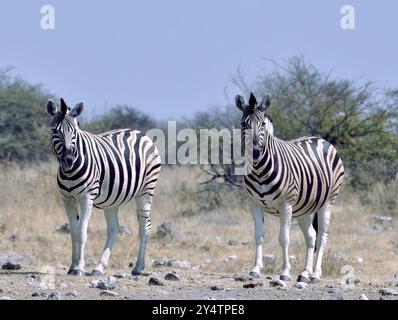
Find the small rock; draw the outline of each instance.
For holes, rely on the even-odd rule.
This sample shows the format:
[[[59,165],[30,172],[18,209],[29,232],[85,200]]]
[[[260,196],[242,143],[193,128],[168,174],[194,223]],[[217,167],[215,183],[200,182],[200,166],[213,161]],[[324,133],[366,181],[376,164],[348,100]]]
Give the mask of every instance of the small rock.
[[[398,295],[398,292],[395,290],[390,289],[386,288],[381,288],[379,291],[379,293],[383,296],[387,296],[391,295],[396,296]]]
[[[253,280],[253,277],[252,277],[248,275],[239,275],[234,277],[235,281],[245,282]]]
[[[97,288],[103,290],[112,290],[116,287],[116,283],[117,279],[114,277],[106,277],[108,278],[104,278],[97,280],[92,281],[89,286],[91,288]]]
[[[13,262],[8,262],[2,265],[2,270],[19,270],[21,269],[21,265],[12,263]]]
[[[220,291],[224,290],[224,287],[219,285],[213,285],[215,286],[211,286],[210,289],[214,291]]]
[[[67,293],[66,292],[66,296],[73,297],[77,297],[79,295],[77,291],[72,291]]]
[[[8,263],[8,262],[15,265],[20,265],[21,268],[25,268],[32,267],[36,265],[36,259],[32,256],[28,254],[15,252],[11,252],[9,253],[0,253],[0,265],[3,266],[3,265]]]
[[[101,296],[111,296],[113,297],[118,296],[118,293],[108,290],[102,290],[100,293]]]
[[[15,300],[10,297],[6,296],[2,296],[1,298],[0,296],[0,300]]]
[[[173,272],[170,272],[166,274],[164,278],[165,278],[165,280],[175,281],[179,281],[180,279],[180,278],[177,274]]]
[[[354,262],[359,264],[363,262],[363,257],[359,256],[355,256],[357,257],[354,257]]]
[[[153,267],[159,267],[166,266],[169,260],[165,258],[159,258],[161,259],[157,259],[153,261]],[[132,268],[134,265],[133,263],[133,265]]]
[[[124,235],[131,235],[132,233],[132,231],[126,226],[120,226],[119,229],[119,234]]]
[[[40,285],[40,281],[37,279],[36,279],[35,275],[30,275],[26,280],[26,284],[30,286],[38,286]]]
[[[129,277],[129,276],[128,274],[123,272],[124,273],[118,273],[112,276],[119,279],[123,279]]]
[[[294,255],[289,255],[289,260],[293,260],[292,261],[296,260],[296,256]]]
[[[35,293],[32,293],[31,297],[32,296],[33,297],[37,297],[41,295],[37,292],[33,292]]]
[[[228,245],[233,246],[237,246],[238,244],[239,243],[235,240],[229,240],[228,243]]]
[[[248,289],[254,288],[257,287],[263,286],[263,283],[261,281],[257,281],[257,282],[245,284],[244,283],[243,288]]]
[[[270,281],[270,285],[274,287],[286,287],[286,283],[282,280],[278,279],[280,278],[277,278],[273,279]]]
[[[50,293],[47,297],[47,300],[61,300],[61,297],[59,292],[52,292],[54,293]]]
[[[154,277],[151,277],[149,280],[149,285],[162,286],[163,286],[163,283],[158,279]]]
[[[242,243],[241,241],[241,245],[246,246],[250,244],[251,243],[247,241],[243,241]]]
[[[308,286],[308,284],[304,282],[296,282],[294,286],[295,288],[302,289],[306,289]]]
[[[232,256],[228,256],[227,259],[230,261],[235,261],[239,258],[235,255],[230,255]]]
[[[359,300],[369,300],[369,299],[365,294],[361,294],[361,297],[360,295]]]
[[[274,264],[274,263],[276,259],[275,255],[271,254],[266,254],[268,255],[263,255],[263,264],[265,265]]]
[[[14,233],[15,234],[12,234],[9,238],[10,241],[14,242],[19,241],[19,236],[18,235]]]

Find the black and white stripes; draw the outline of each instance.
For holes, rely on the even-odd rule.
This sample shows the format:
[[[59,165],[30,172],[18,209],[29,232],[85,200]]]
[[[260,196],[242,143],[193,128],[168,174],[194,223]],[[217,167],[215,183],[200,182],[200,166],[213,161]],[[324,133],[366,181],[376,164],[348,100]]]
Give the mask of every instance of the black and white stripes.
[[[285,141],[274,136],[273,124],[270,118],[265,113],[271,102],[271,97],[267,95],[259,105],[255,97],[252,93],[247,106],[242,96],[236,96],[236,105],[243,112],[242,121],[243,140],[247,150],[252,156],[250,163],[250,171],[245,177],[245,187],[255,202],[253,210],[253,215],[256,225],[256,240],[257,246],[255,268],[251,271],[257,275],[262,266],[260,254],[263,237],[262,225],[263,221],[262,211],[281,216],[281,223],[280,242],[283,248],[284,265],[281,278],[286,279],[290,278],[289,272],[290,268],[287,252],[289,237],[288,233],[291,217],[297,218],[306,239],[307,249],[306,270],[300,275],[300,280],[305,279],[311,276],[315,279],[320,279],[322,254],[326,242],[330,211],[329,206],[334,203],[343,180],[344,170],[342,161],[334,147],[325,140],[314,137],[304,137],[290,141]],[[315,231],[312,225],[313,216],[318,212],[318,221],[319,227],[317,241],[317,260],[313,274],[312,259],[315,243]]]
[[[65,206],[70,220],[71,228],[76,224],[76,230],[72,232],[72,242],[75,243],[70,273],[79,274],[84,272],[84,264],[83,253],[86,234],[85,226],[88,222],[93,206],[104,210],[108,225],[108,230],[113,230],[117,224],[117,208],[135,198],[137,203],[137,215],[140,225],[140,235],[141,245],[136,267],[133,271],[134,274],[140,273],[144,267],[145,246],[151,226],[150,219],[150,206],[161,167],[160,156],[156,147],[150,139],[138,131],[129,129],[115,130],[98,135],[80,130],[76,118],[83,111],[83,105],[79,104],[71,110],[66,105],[61,98],[61,108],[57,112],[55,103],[49,100],[48,111],[54,117],[51,125],[53,154],[57,157],[60,165],[57,177],[58,185],[61,192],[65,197]],[[116,235],[109,231],[106,247],[98,265],[93,271],[101,274],[108,261],[109,255]]]

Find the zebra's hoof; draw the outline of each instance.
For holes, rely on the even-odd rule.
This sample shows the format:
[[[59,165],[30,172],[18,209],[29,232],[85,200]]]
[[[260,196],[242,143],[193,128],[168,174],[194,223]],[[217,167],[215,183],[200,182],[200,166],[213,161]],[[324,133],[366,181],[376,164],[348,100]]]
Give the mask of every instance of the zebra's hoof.
[[[142,274],[142,270],[140,270],[135,268],[133,269],[131,274],[133,275],[131,276],[140,276]]]
[[[94,269],[90,274],[90,276],[100,276],[104,275],[104,273],[98,270]]]
[[[260,278],[260,274],[254,271],[252,271],[249,273],[249,277],[250,276],[257,279]]]
[[[85,271],[77,269],[72,269],[74,270],[69,270],[67,274],[69,275],[78,276],[83,276],[85,275]]]
[[[311,282],[312,284],[316,284],[320,283],[321,279],[320,281],[320,278],[316,277],[311,277]]]
[[[285,281],[290,281],[291,279],[291,277],[287,275],[280,275],[280,280]]]
[[[299,275],[297,279],[297,282],[305,283],[309,283],[310,281],[311,280],[306,277],[302,275]]]

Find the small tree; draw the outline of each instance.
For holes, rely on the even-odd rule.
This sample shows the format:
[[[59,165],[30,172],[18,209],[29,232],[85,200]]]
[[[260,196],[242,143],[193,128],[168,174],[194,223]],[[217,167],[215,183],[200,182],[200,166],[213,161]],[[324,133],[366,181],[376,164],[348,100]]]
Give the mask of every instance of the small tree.
[[[84,125],[85,129],[91,132],[96,133],[100,133],[111,130],[116,129],[130,128],[142,131],[144,133],[148,130],[152,128],[156,127],[156,121],[148,115],[140,111],[133,107],[126,105],[119,105],[114,107],[113,107],[107,112],[93,120],[89,122]]]
[[[398,90],[384,91],[371,82],[360,84],[353,81],[332,78],[330,73],[325,75],[312,65],[307,63],[303,57],[296,57],[281,65],[274,62],[277,67],[273,72],[261,74],[258,79],[252,86],[248,85],[240,71],[234,79],[235,84],[248,96],[253,87],[257,96],[264,96],[270,92],[273,97],[273,103],[268,112],[274,123],[276,136],[285,139],[291,139],[303,136],[316,136],[321,137],[335,145],[343,159],[348,179],[355,188],[364,189],[373,182],[381,180],[387,181],[395,177],[398,170],[398,143],[397,126]],[[222,166],[211,166],[206,170],[210,175],[209,181],[213,181],[215,177],[229,176],[231,171],[229,167]],[[224,181],[228,183],[232,178],[234,183],[241,178],[224,177]],[[233,120],[228,127],[239,127],[239,121]],[[214,114],[214,118],[208,116],[211,122],[217,122],[216,113],[209,113]],[[231,113],[236,109],[233,105],[228,106]]]

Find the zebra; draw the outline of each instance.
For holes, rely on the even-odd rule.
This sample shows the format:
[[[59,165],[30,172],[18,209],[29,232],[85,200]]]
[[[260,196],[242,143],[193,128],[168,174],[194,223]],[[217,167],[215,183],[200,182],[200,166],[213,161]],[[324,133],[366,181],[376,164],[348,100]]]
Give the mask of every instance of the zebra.
[[[85,275],[84,249],[87,238],[87,230],[93,207],[103,209],[107,227],[107,239],[100,260],[93,270],[92,275],[104,275],[104,269],[108,264],[112,249],[119,231],[118,212],[119,207],[134,198],[137,205],[137,217],[139,224],[139,236],[140,242],[139,251],[135,267],[132,271],[133,276],[141,274],[145,266],[145,255],[148,238],[151,226],[150,210],[155,188],[161,169],[161,161],[159,153],[155,145],[149,138],[138,131],[130,129],[114,130],[97,135],[81,130],[77,118],[83,111],[84,103],[79,103],[72,109],[68,107],[62,97],[59,111],[55,102],[49,100],[47,104],[47,111],[53,118],[51,124],[51,137],[52,153],[57,159],[59,164],[57,176],[58,187],[62,195],[63,202],[70,226],[72,245],[72,262],[67,274],[80,276]]]
[[[333,146],[323,139],[315,137],[303,137],[289,141],[285,141],[274,136],[274,128],[271,118],[265,113],[271,104],[271,95],[267,94],[259,105],[255,96],[252,92],[247,105],[242,95],[237,95],[235,99],[236,107],[243,113],[241,121],[242,137],[242,142],[245,146],[246,152],[250,157],[248,169],[244,177],[244,186],[252,200],[251,209],[255,230],[255,241],[256,245],[254,266],[249,274],[254,277],[260,277],[260,271],[263,267],[262,258],[262,245],[264,238],[264,212],[280,217],[279,242],[282,248],[283,264],[280,279],[286,281],[291,280],[289,257],[288,253],[290,224],[292,217],[297,219],[300,228],[304,235],[306,246],[306,254],[304,271],[298,276],[297,281],[319,283],[322,273],[321,267],[323,253],[326,247],[328,226],[331,214],[330,208],[334,203],[343,181],[344,171],[342,160]],[[316,257],[314,266],[314,256],[316,252]]]

